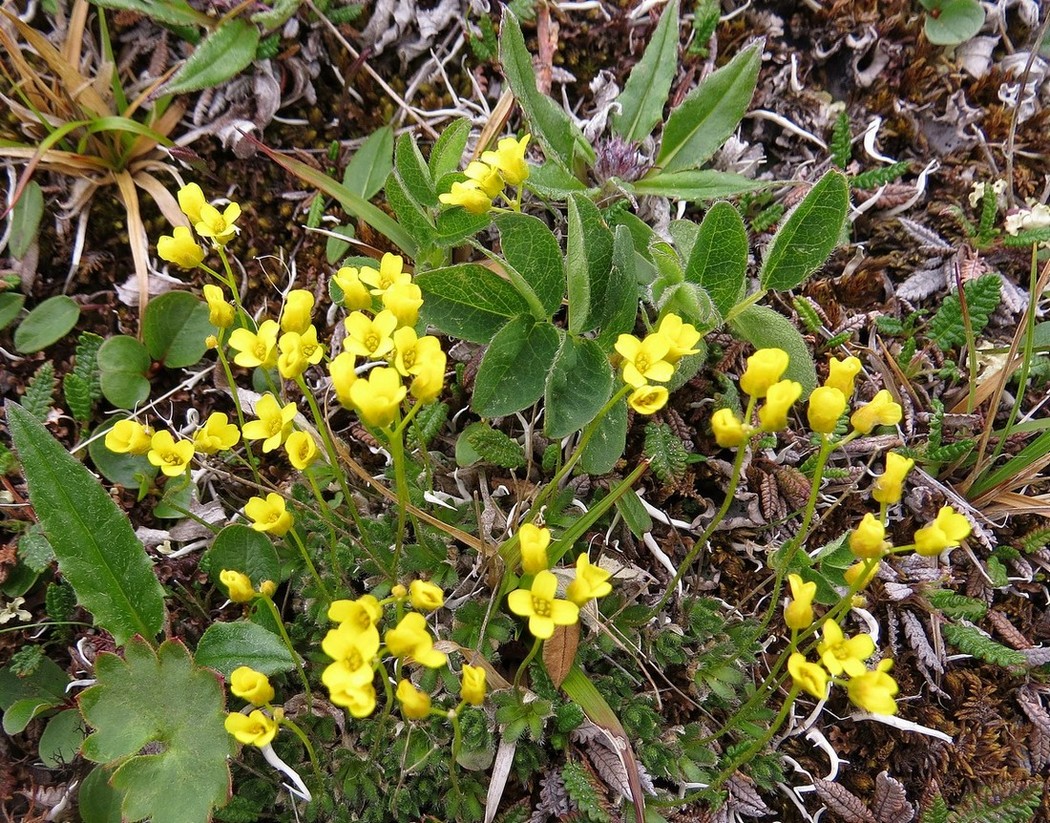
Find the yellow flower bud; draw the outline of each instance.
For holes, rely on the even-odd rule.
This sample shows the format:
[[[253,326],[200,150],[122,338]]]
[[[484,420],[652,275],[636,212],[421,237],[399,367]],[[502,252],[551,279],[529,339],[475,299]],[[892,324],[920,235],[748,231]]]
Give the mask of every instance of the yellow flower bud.
[[[178,202],[181,210],[187,217],[190,223],[194,225],[200,221],[200,217],[201,209],[207,202],[199,185],[195,183],[191,183],[179,189],[177,196]]]
[[[823,699],[827,697],[828,681],[828,674],[820,665],[808,662],[801,653],[795,652],[788,659],[788,671],[797,687],[818,699]]]
[[[345,408],[352,408],[353,404],[350,395],[350,387],[357,380],[356,367],[356,357],[352,353],[344,351],[331,360],[328,366],[333,388],[338,402]]]
[[[808,411],[808,419],[811,429],[815,432],[827,435],[833,433],[839,420],[846,408],[846,397],[843,392],[836,388],[823,386],[814,390],[809,398]]]
[[[901,420],[903,413],[901,406],[893,400],[889,390],[884,389],[879,391],[871,401],[855,411],[851,417],[851,422],[854,428],[861,434],[868,434],[878,425],[895,425]]]
[[[461,676],[461,697],[464,702],[474,706],[480,706],[484,701],[486,693],[486,673],[484,668],[464,664]]]
[[[262,706],[273,700],[275,692],[266,675],[246,666],[242,666],[232,671],[230,678],[230,689],[233,694],[257,706]]]
[[[203,293],[209,309],[209,322],[217,328],[222,329],[230,327],[233,323],[235,315],[235,308],[225,300],[224,291],[219,287],[212,284],[206,284],[203,288]]]
[[[315,301],[314,295],[309,291],[301,289],[295,289],[288,293],[280,319],[280,324],[282,331],[304,334],[311,325],[312,312]]]
[[[475,180],[468,180],[464,182],[452,182],[450,192],[439,194],[439,201],[446,205],[462,207],[471,214],[479,215],[484,214],[492,208],[492,200],[481,188]]]
[[[391,590],[391,596],[397,599],[403,599],[408,596],[408,590],[403,584],[395,584]]]
[[[736,448],[747,442],[751,427],[743,423],[730,408],[724,408],[716,411],[713,415],[711,421],[712,430],[718,445],[723,448]]]
[[[264,580],[259,586],[258,590],[260,594],[268,598],[272,598],[277,588],[276,583],[272,580]]]
[[[914,460],[890,451],[886,456],[886,471],[877,478],[873,486],[872,497],[878,502],[889,505],[899,502],[902,496],[904,480],[915,464]]]
[[[409,586],[410,600],[414,608],[420,611],[430,612],[442,607],[444,602],[442,589],[433,583],[417,579],[412,581]]]
[[[860,591],[867,587],[877,574],[881,563],[875,562],[870,569],[865,573],[866,562],[862,561],[849,567],[844,573],[844,580],[850,587]]]
[[[401,706],[402,715],[407,719],[414,720],[423,719],[429,715],[431,703],[429,695],[417,689],[407,679],[402,679],[398,684],[396,691],[396,696]]]
[[[643,384],[642,386],[635,388],[627,398],[628,405],[640,414],[647,415],[653,414],[665,406],[669,397],[669,393],[666,387]]]
[[[784,429],[787,425],[787,414],[791,407],[802,394],[802,386],[798,383],[787,379],[774,384],[766,389],[765,394],[766,403],[758,410],[760,429],[765,432],[772,432]]]
[[[877,559],[883,556],[891,546],[885,539],[885,529],[883,523],[868,512],[850,536],[849,545],[854,556],[861,559]]]
[[[814,617],[812,603],[815,596],[817,587],[816,582],[804,582],[798,574],[788,574],[788,580],[791,591],[792,598],[786,606],[784,614],[786,626],[791,629],[800,631],[806,629],[812,624]]]
[[[945,550],[959,545],[971,532],[971,526],[968,520],[949,506],[941,507],[934,522],[916,531],[914,538],[917,553],[924,556],[936,556]]]
[[[410,282],[393,285],[382,294],[381,300],[384,307],[393,313],[397,320],[399,326],[414,326],[418,320],[419,310],[423,303],[422,293],[419,287]]]
[[[359,269],[354,267],[341,267],[332,278],[342,294],[342,305],[351,311],[371,309],[372,305],[372,296],[367,285],[360,278]]]
[[[829,375],[824,385],[828,387],[835,388],[842,392],[847,399],[851,397],[854,391],[856,375],[860,372],[862,365],[860,360],[853,355],[841,361],[833,357],[829,362]]]
[[[256,593],[248,576],[235,570],[222,570],[219,577],[222,584],[226,586],[229,593],[229,599],[234,602],[241,603],[248,602],[254,598]]]
[[[522,567],[525,574],[534,575],[549,568],[547,548],[551,540],[551,533],[547,528],[528,523],[521,525],[518,533],[522,562]]]
[[[769,389],[781,379],[789,364],[789,355],[785,351],[775,348],[759,349],[747,359],[747,368],[739,381],[741,389],[752,397],[761,398],[765,397]]]

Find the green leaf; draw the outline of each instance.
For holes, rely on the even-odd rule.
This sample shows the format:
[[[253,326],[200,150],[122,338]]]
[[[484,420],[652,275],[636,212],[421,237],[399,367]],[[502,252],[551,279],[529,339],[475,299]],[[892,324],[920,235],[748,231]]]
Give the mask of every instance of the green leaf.
[[[22,408],[10,402],[6,405],[8,425],[25,474],[31,503],[57,556],[61,572],[76,592],[80,603],[93,614],[97,624],[111,633],[119,646],[137,633],[150,639],[159,632],[165,619],[163,591],[154,574],[149,559],[126,517],[95,478],[78,462],[36,421]]]
[[[564,200],[572,193],[594,193],[596,189],[590,190],[566,169],[554,161],[548,161],[539,166],[530,166],[530,175],[525,185],[541,197],[550,200]]]
[[[200,361],[206,350],[205,339],[216,331],[209,321],[208,305],[188,292],[170,291],[150,301],[145,311],[143,339],[150,357],[170,368],[181,368],[191,366]]]
[[[3,716],[2,725],[4,732],[9,735],[19,734],[27,727],[32,720],[63,702],[44,697],[30,697],[17,700],[6,709]]]
[[[395,150],[395,163],[398,175],[406,190],[416,202],[423,206],[437,207],[438,203],[433,180],[429,168],[410,132],[404,132],[397,140]]]
[[[816,371],[809,346],[795,327],[784,317],[768,307],[757,305],[752,305],[742,312],[729,323],[736,334],[751,343],[756,348],[778,347],[788,353],[790,360],[784,379],[789,379],[800,383],[803,388],[803,399],[807,397],[817,385]]]
[[[678,65],[679,11],[679,0],[672,0],[665,8],[640,61],[633,68],[622,91],[615,100],[620,109],[612,114],[610,121],[612,131],[627,140],[633,142],[640,142],[648,137],[662,117],[663,111]]]
[[[428,210],[418,203],[407,191],[396,170],[388,178],[385,187],[385,194],[389,205],[401,227],[413,237],[413,246],[418,249],[426,249],[434,243],[434,227]]]
[[[838,242],[846,219],[849,203],[849,188],[845,176],[836,170],[831,170],[822,177],[782,223],[774,237],[760,269],[759,278],[762,288],[786,291],[799,285],[824,263]]]
[[[506,260],[532,288],[550,319],[560,308],[565,289],[565,273],[563,260],[558,242],[551,230],[538,218],[526,214],[513,213],[500,216],[495,221],[500,233],[502,253]]]
[[[850,161],[852,151],[849,112],[844,107],[840,112],[834,125],[832,137],[829,146],[832,162],[841,170],[845,170]]]
[[[596,342],[565,334],[548,375],[545,390],[545,432],[551,439],[560,439],[580,429],[592,420],[610,397],[613,379],[612,370],[607,356]]]
[[[21,294],[8,292],[0,293],[0,331],[6,328],[17,318],[20,313],[25,302],[25,296]]]
[[[723,317],[737,304],[744,289],[748,255],[748,239],[747,232],[739,212],[729,203],[721,202],[713,205],[705,215],[685,269],[685,279],[704,288]]]
[[[17,556],[28,568],[38,573],[45,571],[56,558],[53,548],[38,524],[34,524],[17,540]]]
[[[665,172],[696,168],[709,159],[734,131],[745,113],[753,95],[761,62],[763,42],[756,42],[738,54],[726,65],[712,73],[699,84],[669,116],[665,125],[656,164]]]
[[[57,295],[44,301],[32,310],[15,331],[14,344],[18,353],[27,354],[39,351],[56,342],[73,329],[79,319],[80,307],[72,298],[64,295]]]
[[[194,658],[198,665],[215,669],[228,678],[235,669],[241,666],[248,666],[268,676],[291,670],[296,667],[296,662],[279,636],[259,625],[248,620],[229,623],[212,623],[200,639]]]
[[[638,539],[642,539],[643,535],[653,530],[653,521],[638,495],[634,493],[626,493],[616,501],[616,508],[633,534]]]
[[[511,12],[505,11],[503,15],[499,41],[501,66],[517,101],[529,122],[535,137],[550,157],[555,158],[568,170],[574,170],[574,156],[579,153],[590,163],[595,159],[593,150],[565,111],[549,97],[538,90],[532,58],[526,47],[519,23]]]
[[[559,345],[558,331],[549,323],[538,323],[529,315],[522,315],[511,320],[493,337],[477,372],[471,406],[482,417],[490,418],[502,416],[527,408],[543,395],[547,375]]]
[[[604,299],[606,294],[612,262],[613,236],[593,202],[583,195],[573,194],[568,198],[568,233],[565,263],[568,300],[568,328],[570,333],[578,334],[598,327],[608,310]]]
[[[458,439],[470,447],[460,455],[459,442],[457,442],[457,463],[461,456],[465,459],[470,457],[470,452],[477,456],[464,465],[470,465],[480,460],[508,469],[516,469],[525,465],[526,459],[522,446],[507,435],[484,422],[479,421],[469,425]]]
[[[57,769],[71,764],[77,755],[85,735],[80,714],[76,709],[68,709],[57,714],[48,721],[37,747],[40,758],[47,768]]]
[[[30,381],[20,402],[21,407],[27,410],[33,417],[41,422],[46,422],[50,414],[57,382],[54,375],[54,367],[51,361],[45,361],[37,370]]]
[[[1026,666],[1027,658],[1020,652],[1002,645],[993,640],[975,627],[948,623],[942,627],[943,638],[964,653],[1001,667]]]
[[[393,129],[389,126],[384,126],[371,134],[360,147],[347,164],[343,177],[343,186],[368,201],[381,191],[393,167],[393,158],[394,140]]]
[[[65,375],[63,379],[63,396],[70,412],[77,421],[83,423],[89,422],[92,415],[93,403],[89,384],[78,375],[72,372]]]
[[[170,95],[213,88],[230,79],[250,65],[255,57],[260,37],[259,29],[245,20],[235,17],[222,23],[207,36],[195,49],[190,57],[163,88],[163,93]]]
[[[96,469],[110,482],[130,489],[137,489],[143,481],[151,481],[159,472],[159,468],[150,463],[146,455],[120,454],[110,451],[105,445],[103,435],[123,417],[111,417],[93,431],[88,447],[88,453]]]
[[[489,225],[492,219],[490,213],[476,215],[460,208],[444,209],[438,213],[436,220],[436,230],[433,236],[434,243],[443,248],[459,245],[466,239],[474,236]]]
[[[9,248],[11,255],[16,259],[22,259],[28,251],[38,234],[40,222],[43,215],[44,203],[42,191],[39,185],[35,180],[31,180],[25,188],[21,196],[13,208],[11,218]]]
[[[425,298],[421,311],[424,321],[435,326],[446,334],[476,343],[487,344],[509,319],[528,312],[528,305],[511,284],[487,268],[477,264],[461,264],[417,274],[414,280]]]
[[[646,424],[644,452],[650,461],[650,469],[662,483],[668,484],[681,478],[686,468],[688,455],[682,442],[673,432],[667,424],[650,423]]]
[[[470,120],[466,118],[460,118],[445,126],[430,152],[429,161],[429,168],[433,180],[440,180],[442,176],[458,169],[460,165],[472,127]]]
[[[954,808],[944,817],[945,823],[1032,823],[1036,818],[1036,812],[1039,807],[1043,791],[1043,782],[1037,779],[1021,780],[1010,779],[985,785],[970,793],[956,803]]]
[[[958,45],[972,38],[979,32],[985,21],[985,11],[978,0],[944,0],[933,7],[940,11],[936,17],[929,13],[925,14],[924,32],[928,40],[934,45]]]
[[[84,741],[83,754],[94,763],[122,761],[113,774],[112,786],[125,793],[121,812],[129,820],[151,819],[153,823],[207,823],[212,809],[225,803],[230,793],[230,775],[227,761],[232,747],[224,726],[224,692],[217,678],[208,670],[195,665],[188,651],[176,640],[165,641],[156,652],[140,637],[127,645],[125,659],[110,653],[99,654],[95,664],[96,684],[80,694],[80,710],[95,731]],[[160,751],[148,753],[147,745],[160,743]]]
[[[705,201],[732,196],[768,187],[768,182],[753,180],[735,173],[705,169],[669,172],[654,170],[628,186],[636,195],[652,195],[694,202]]]
[[[271,540],[268,536],[248,526],[241,524],[231,524],[222,529],[211,546],[205,554],[213,583],[218,584],[220,571],[231,570],[240,572],[248,576],[256,588],[265,581],[279,581],[281,569],[279,558]]]
[[[670,313],[678,314],[684,320],[690,323],[703,333],[721,325],[723,319],[705,289],[697,284],[685,282],[676,284],[663,291],[659,305],[661,318]]]
[[[120,809],[123,796],[109,784],[110,772],[102,766],[97,766],[90,772],[81,785],[78,794],[78,811],[83,823],[123,823]]]
[[[584,448],[580,461],[580,469],[588,474],[599,475],[610,473],[625,450],[628,421],[626,398],[619,402],[610,409],[595,430],[590,440]]]
[[[175,26],[209,26],[214,22],[211,18],[195,9],[183,0],[164,0],[160,3],[155,0],[94,0],[95,4],[104,8],[131,11],[151,19],[159,23]]]
[[[100,348],[98,354],[98,364],[100,371],[100,383],[103,395],[117,408],[132,409],[149,397],[150,383],[146,377],[151,365],[150,357],[144,346],[132,337],[124,335],[117,335],[106,340]]]
[[[30,698],[39,698],[48,700],[54,705],[60,705],[67,699],[66,688],[70,679],[67,673],[49,658],[41,655],[32,671],[16,673],[11,666],[0,669],[0,709],[6,710],[19,700]]]
[[[992,313],[997,309],[1001,298],[1001,280],[998,274],[990,273],[965,283],[964,291],[972,334],[976,337],[985,329]],[[967,342],[966,328],[963,317],[959,296],[956,292],[945,297],[930,323],[928,332],[930,337],[943,352],[955,346],[961,346]]]
[[[610,352],[620,334],[632,332],[637,317],[639,294],[637,269],[638,257],[635,252],[630,232],[624,225],[618,225],[615,230],[613,248],[612,263],[600,314],[600,330],[596,341],[603,351]]]

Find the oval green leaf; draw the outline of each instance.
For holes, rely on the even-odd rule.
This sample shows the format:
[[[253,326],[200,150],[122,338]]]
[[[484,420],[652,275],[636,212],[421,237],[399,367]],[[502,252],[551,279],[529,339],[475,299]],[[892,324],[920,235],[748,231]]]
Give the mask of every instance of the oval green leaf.
[[[610,397],[613,377],[609,359],[596,342],[565,334],[548,375],[545,390],[545,431],[552,439],[560,439],[578,430],[591,421]]]
[[[0,331],[6,328],[19,314],[25,302],[25,296],[18,293],[0,293]]]
[[[57,714],[48,721],[38,745],[38,753],[45,766],[49,768],[61,768],[71,763],[78,753],[85,736],[79,711],[75,709],[68,709]]]
[[[240,18],[233,18],[224,22],[203,41],[163,89],[163,94],[176,94],[212,88],[230,79],[250,64],[255,57],[260,37],[257,27]]]
[[[231,623],[214,623],[206,630],[199,643],[194,658],[197,665],[213,668],[228,678],[233,670],[241,666],[248,666],[266,675],[273,675],[295,668],[296,664],[280,637],[255,623],[242,621]]]
[[[151,364],[150,357],[144,346],[133,338],[125,335],[118,335],[105,341],[99,349],[97,359],[100,375],[100,385],[103,395],[118,408],[133,409],[150,395],[150,383],[146,376]]]
[[[479,415],[489,418],[503,416],[529,407],[543,395],[547,375],[559,345],[558,331],[549,323],[537,323],[530,316],[522,315],[511,320],[494,337],[479,366],[471,405]]]
[[[487,268],[477,264],[462,264],[418,274],[414,279],[425,297],[421,311],[424,321],[435,326],[446,334],[476,343],[487,344],[509,319],[528,312],[528,305],[511,284]]]
[[[519,213],[501,215],[495,221],[500,234],[502,252],[506,260],[530,286],[542,305],[549,319],[560,308],[565,289],[565,271],[559,244],[552,231],[538,218]]]
[[[14,344],[17,351],[23,354],[27,354],[39,351],[56,342],[72,330],[79,319],[80,307],[72,298],[64,295],[57,295],[44,301],[32,310],[15,331]]]
[[[809,346],[794,325],[784,317],[770,308],[759,305],[752,305],[735,317],[730,323],[734,332],[757,348],[773,347],[782,349],[788,353],[790,361],[783,378],[796,381],[803,386],[803,400],[813,391],[817,384],[816,370]]]
[[[720,202],[715,204],[709,209],[702,222],[685,269],[685,279],[704,288],[723,317],[736,305],[744,288],[748,257],[748,239],[747,232],[739,212],[728,202]]]
[[[262,533],[242,524],[231,524],[222,529],[210,548],[204,556],[208,564],[212,581],[218,584],[220,572],[224,569],[238,571],[247,575],[256,587],[266,580],[275,581],[280,580],[280,563],[275,549],[269,537]]]
[[[39,185],[35,180],[31,180],[13,209],[9,246],[12,256],[17,259],[23,258],[36,238],[43,213],[44,203],[42,191]]]
[[[938,5],[940,14],[936,17],[928,13],[925,16],[924,31],[928,40],[935,45],[958,45],[974,37],[984,25],[985,17],[984,9],[978,0],[946,0]]]
[[[143,338],[150,357],[170,368],[181,368],[191,366],[200,361],[206,350],[205,339],[216,331],[209,321],[208,305],[188,292],[170,291],[157,297],[146,306],[143,330]]]

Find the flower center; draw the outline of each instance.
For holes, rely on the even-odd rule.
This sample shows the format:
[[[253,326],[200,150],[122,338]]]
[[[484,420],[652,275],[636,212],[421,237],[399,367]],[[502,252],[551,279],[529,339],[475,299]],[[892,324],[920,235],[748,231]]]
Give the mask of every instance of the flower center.
[[[371,352],[375,352],[379,346],[380,338],[378,334],[372,333],[365,337],[364,342],[366,349]]]
[[[643,374],[648,370],[651,364],[649,357],[643,354],[639,354],[636,358],[635,365],[639,372]]]
[[[551,602],[548,600],[534,595],[532,598],[532,609],[535,615],[541,617],[549,617],[551,614]]]

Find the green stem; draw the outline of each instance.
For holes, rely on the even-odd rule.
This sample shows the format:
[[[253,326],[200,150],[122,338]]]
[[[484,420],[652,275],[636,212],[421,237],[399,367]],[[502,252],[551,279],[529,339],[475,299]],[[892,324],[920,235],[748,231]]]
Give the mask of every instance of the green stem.
[[[228,330],[220,330],[217,349],[218,358],[228,383],[240,430],[243,431],[245,424],[245,418],[228,358],[226,357],[224,336]],[[249,444],[245,443],[246,458],[256,482],[261,484],[261,479],[255,457]]]
[[[390,572],[391,577],[395,582],[398,578],[398,570],[405,534],[409,501],[406,460],[404,446],[404,430],[403,425],[399,425],[392,431],[388,432],[388,442],[394,466],[398,513],[394,552]]]
[[[315,751],[307,736],[304,732],[297,724],[285,717],[281,719],[281,724],[287,727],[300,739],[307,751],[315,777],[320,785],[323,785],[323,778]]]
[[[759,302],[767,293],[767,289],[762,289],[750,295],[742,301],[731,308],[727,314],[725,320],[726,324],[730,322],[751,306]]]
[[[459,721],[459,712],[464,705],[462,701],[454,712],[449,712],[448,716],[453,729],[453,740],[451,750],[450,775],[453,789],[457,796],[460,794],[457,772],[457,760],[462,741],[461,731]]]
[[[312,491],[322,510],[322,515],[329,534],[329,547],[330,561],[333,571],[342,581],[344,576],[343,571],[337,555],[337,538],[334,525],[335,516],[323,495],[313,474],[309,469],[303,472],[309,483]]]
[[[291,528],[290,533],[294,542],[298,548],[309,571],[319,589],[327,601],[331,602],[332,596],[328,588],[320,576],[314,563],[302,539],[295,528]]]
[[[532,648],[520,665],[514,677],[513,686],[515,690],[519,689],[520,682],[523,675],[528,666],[538,653],[542,645],[542,639],[537,637],[534,641]]]
[[[293,661],[297,661],[299,659],[287,631],[282,617],[273,601],[269,596],[260,594],[258,598],[265,603],[278,628],[279,633]],[[296,669],[303,684],[305,697],[308,705],[312,706],[312,692],[305,671],[302,666],[296,663]]]

